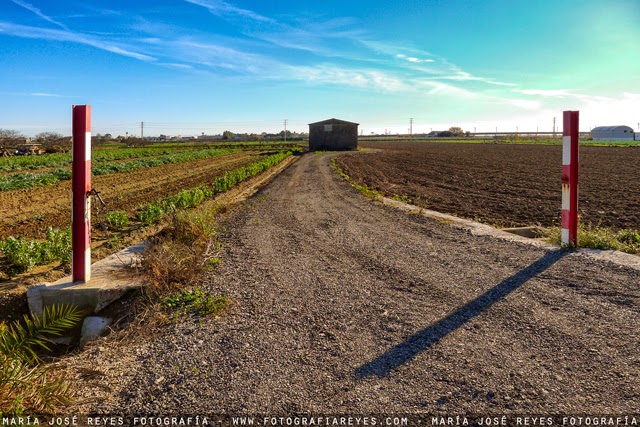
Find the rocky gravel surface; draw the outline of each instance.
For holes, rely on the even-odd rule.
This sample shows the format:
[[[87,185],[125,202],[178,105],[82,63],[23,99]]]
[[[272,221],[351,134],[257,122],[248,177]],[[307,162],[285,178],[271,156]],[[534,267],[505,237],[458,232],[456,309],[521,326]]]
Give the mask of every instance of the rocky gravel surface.
[[[100,340],[64,362],[67,370],[78,378],[76,409],[84,412],[156,414],[197,414],[392,413],[557,414],[564,413],[623,414],[640,409],[640,272],[594,260],[582,254],[546,250],[519,243],[474,236],[451,225],[386,207],[363,197],[330,168],[330,155],[306,154],[248,202],[237,208],[225,226],[223,264],[203,285],[213,293],[226,295],[234,301],[233,310],[219,318],[183,319],[164,329],[118,342],[113,337]]]

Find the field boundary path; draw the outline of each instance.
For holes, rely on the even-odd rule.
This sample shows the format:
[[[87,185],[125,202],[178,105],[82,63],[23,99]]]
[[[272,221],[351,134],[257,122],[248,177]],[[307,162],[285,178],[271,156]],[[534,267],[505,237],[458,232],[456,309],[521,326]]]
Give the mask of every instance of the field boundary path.
[[[510,413],[549,414],[570,413],[615,414],[635,412],[640,406],[640,354],[637,349],[640,326],[640,272],[574,253],[476,235],[446,223],[407,213],[366,199],[330,168],[330,154],[306,154],[231,215],[226,229],[222,267],[206,281],[206,288],[234,299],[234,311],[216,319],[184,319],[153,335],[143,336],[134,342],[99,341],[63,363],[80,380],[78,410],[106,413],[191,414],[237,414],[350,413],[365,414],[456,413],[491,414]]]

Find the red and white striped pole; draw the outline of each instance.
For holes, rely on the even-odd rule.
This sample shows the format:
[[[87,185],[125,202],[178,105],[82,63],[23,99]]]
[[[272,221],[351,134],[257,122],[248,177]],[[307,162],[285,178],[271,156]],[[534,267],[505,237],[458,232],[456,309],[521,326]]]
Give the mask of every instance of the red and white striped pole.
[[[578,213],[578,180],[579,158],[578,139],[579,141],[579,111],[563,111],[563,147],[562,170],[562,223],[561,240],[563,246],[568,246],[577,247]]]
[[[91,218],[90,197],[89,193],[91,189],[91,105],[73,105],[72,110],[72,282],[86,282],[90,279],[91,269],[90,233],[91,229]]]

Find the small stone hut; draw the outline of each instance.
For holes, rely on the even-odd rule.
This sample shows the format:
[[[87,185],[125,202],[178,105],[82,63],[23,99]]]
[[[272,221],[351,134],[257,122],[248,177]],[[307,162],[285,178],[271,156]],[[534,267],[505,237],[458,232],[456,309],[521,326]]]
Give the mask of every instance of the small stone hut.
[[[326,120],[309,124],[309,147],[311,151],[324,150],[356,150],[358,141],[358,128],[359,124],[347,121],[333,118]]]

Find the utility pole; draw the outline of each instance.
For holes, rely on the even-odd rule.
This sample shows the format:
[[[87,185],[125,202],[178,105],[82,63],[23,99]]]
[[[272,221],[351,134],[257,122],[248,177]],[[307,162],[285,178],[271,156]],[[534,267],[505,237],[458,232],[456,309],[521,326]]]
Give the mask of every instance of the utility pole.
[[[410,126],[409,130],[410,138],[412,138],[412,130],[413,120],[415,119],[411,118],[410,119]]]
[[[287,130],[287,125],[288,121],[286,118],[284,121],[284,141],[286,144]]]
[[[553,136],[555,139],[556,133],[556,117],[554,117],[553,120]]]
[[[141,139],[144,139],[144,123],[142,120],[141,125]]]

